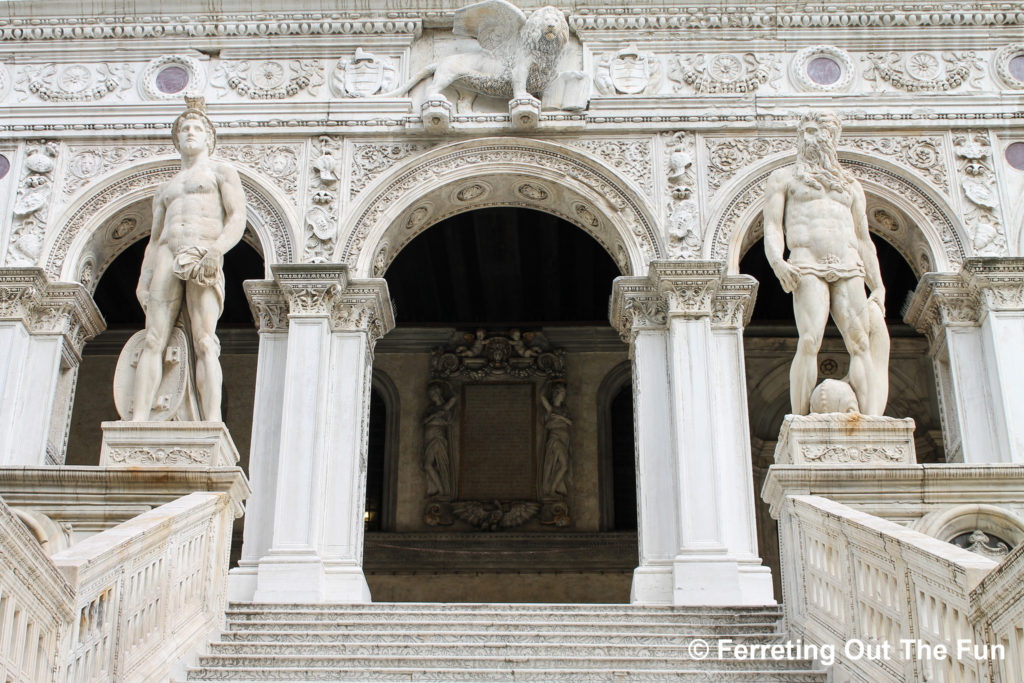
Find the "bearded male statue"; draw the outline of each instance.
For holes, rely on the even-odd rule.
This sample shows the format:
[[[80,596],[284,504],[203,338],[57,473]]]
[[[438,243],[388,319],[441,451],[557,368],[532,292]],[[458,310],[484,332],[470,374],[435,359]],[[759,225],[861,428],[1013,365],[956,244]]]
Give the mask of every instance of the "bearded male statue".
[[[216,143],[215,130],[206,114],[204,99],[186,97],[186,111],[173,122],[172,141],[182,156],[182,169],[157,191],[153,205],[153,219],[150,240],[145,252],[136,294],[146,315],[145,332],[134,374],[131,421],[149,421],[164,374],[165,353],[180,314],[190,335],[200,420],[221,421],[222,374],[219,361],[220,344],[216,334],[216,324],[223,310],[224,298],[223,255],[240,241],[245,227],[245,210],[243,190],[238,174],[230,165],[209,159]]]
[[[876,251],[869,235],[863,187],[840,165],[836,151],[842,126],[836,114],[812,112],[802,116],[798,127],[796,164],[773,172],[767,182],[767,203],[764,209],[764,242],[767,259],[786,292],[792,292],[799,340],[790,372],[791,409],[793,413],[857,411],[867,415],[883,415],[888,395],[888,363],[890,342],[884,319],[885,290],[882,282]],[[837,408],[835,387],[847,388],[831,379],[814,391],[818,368],[817,355],[830,311],[850,356],[849,375],[842,381],[850,386],[855,397],[844,401],[844,408]],[[789,251],[789,259],[784,259],[784,245]]]

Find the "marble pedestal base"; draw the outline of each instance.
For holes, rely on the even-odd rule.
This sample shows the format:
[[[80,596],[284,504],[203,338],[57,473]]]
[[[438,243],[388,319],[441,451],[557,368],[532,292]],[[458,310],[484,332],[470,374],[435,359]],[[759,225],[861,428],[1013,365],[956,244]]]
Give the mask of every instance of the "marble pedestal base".
[[[914,437],[915,422],[910,418],[899,419],[880,416],[869,416],[856,413],[827,413],[807,415],[787,415],[784,420],[775,452],[775,463],[780,464],[858,464],[899,465],[916,464]]]
[[[103,435],[101,449],[100,466],[203,466],[212,467],[235,466],[240,458],[224,422],[215,421],[194,422],[182,421],[112,421],[102,423]]]

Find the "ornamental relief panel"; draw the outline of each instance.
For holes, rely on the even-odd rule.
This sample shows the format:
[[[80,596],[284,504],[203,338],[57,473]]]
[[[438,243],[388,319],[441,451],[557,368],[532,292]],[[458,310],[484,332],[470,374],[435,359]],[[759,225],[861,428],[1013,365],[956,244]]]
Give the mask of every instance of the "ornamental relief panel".
[[[59,142],[39,141],[28,146],[14,205],[11,237],[6,258],[6,266],[25,266],[36,265],[41,257],[47,223],[50,212],[51,197],[56,180],[54,173],[61,150]]]
[[[340,214],[340,198],[343,152],[343,141],[339,137],[322,135],[311,142],[313,160],[309,167],[308,193],[303,229],[303,262],[316,263],[329,261],[334,248]]]
[[[674,84],[673,89],[675,93],[720,94],[736,94],[753,93],[769,82],[777,91],[782,73],[780,61],[776,55],[770,54],[759,57],[752,53],[735,54],[721,53],[719,54],[675,55],[670,59],[669,78]]]
[[[389,92],[398,86],[398,71],[395,60],[390,57],[377,55],[364,51],[360,46],[352,56],[339,58],[330,75],[330,85],[332,93],[337,97],[348,98],[367,97]]]
[[[377,142],[373,143],[356,143],[352,145],[352,155],[351,174],[349,182],[349,196],[354,197],[379,176],[399,162],[411,156],[429,149],[437,144],[430,142]]]
[[[980,80],[984,74],[982,61],[975,52],[941,52],[919,51],[906,53],[893,52],[879,53],[868,53],[862,60],[866,67],[863,73],[864,80],[871,82],[875,91],[885,90],[887,86],[892,89],[908,92],[943,92],[955,90],[965,85],[972,89],[981,88]]]
[[[999,206],[997,181],[993,166],[992,145],[987,131],[954,131],[952,137],[961,194],[962,216],[970,234],[974,251],[978,255],[1005,255],[1008,249]]]
[[[83,103],[94,102],[113,94],[118,99],[124,100],[126,91],[133,86],[135,67],[128,64],[84,63],[58,64],[48,64],[20,66],[13,89],[19,93],[18,100],[23,102],[31,98],[54,103]]]
[[[695,160],[696,135],[691,132],[680,131],[675,133],[663,133],[662,138],[665,149],[666,168],[665,172],[668,190],[668,198],[666,204],[667,248],[670,258],[698,258],[703,242],[699,206],[697,201]]]
[[[558,141],[568,146],[586,151],[599,159],[629,180],[649,197],[654,196],[654,186],[652,165],[653,147],[651,139],[647,138],[628,140],[620,138],[592,138],[580,138]]]
[[[599,93],[606,96],[623,95],[649,95],[658,93],[663,80],[663,69],[659,57],[653,53],[640,51],[634,42],[616,53],[603,55],[599,60],[594,82]]]
[[[211,85],[223,95],[232,92],[241,97],[252,100],[277,100],[291,98],[303,93],[317,95],[324,82],[323,67],[319,59],[295,60],[256,60],[222,61],[211,78]]]

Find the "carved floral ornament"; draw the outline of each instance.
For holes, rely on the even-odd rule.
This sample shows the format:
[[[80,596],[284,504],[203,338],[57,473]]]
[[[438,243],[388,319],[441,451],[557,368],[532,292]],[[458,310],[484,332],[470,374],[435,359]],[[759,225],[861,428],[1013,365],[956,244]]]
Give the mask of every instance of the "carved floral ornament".
[[[982,75],[981,62],[975,52],[941,52],[920,51],[905,53],[892,52],[882,53],[870,53],[863,58],[868,67],[864,73],[864,79],[873,82],[877,90],[885,83],[898,90],[909,92],[941,92],[954,90],[966,84],[975,88],[980,87],[979,81]]]
[[[46,102],[69,103],[83,103],[97,101],[112,93],[122,100],[134,81],[134,67],[128,64],[86,63],[73,63],[67,64],[47,63],[46,64],[20,66],[14,87],[21,101],[34,97]],[[0,82],[0,94],[5,89]]]
[[[776,81],[781,75],[780,60],[772,53],[759,58],[752,53],[732,54],[727,52],[718,54],[699,54],[691,56],[676,55],[670,60],[669,79],[674,82],[674,89],[677,93],[690,89],[696,93],[705,94],[728,93],[752,93],[767,83]]]
[[[296,60],[250,60],[221,62],[212,78],[212,85],[225,93],[228,89],[241,97],[253,100],[278,100],[293,97],[305,91],[315,96],[324,83],[323,68],[319,59]]]

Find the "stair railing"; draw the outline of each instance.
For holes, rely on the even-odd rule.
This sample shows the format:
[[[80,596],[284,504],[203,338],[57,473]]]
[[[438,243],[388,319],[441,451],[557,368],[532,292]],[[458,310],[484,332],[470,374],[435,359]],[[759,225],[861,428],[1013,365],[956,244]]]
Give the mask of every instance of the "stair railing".
[[[1024,600],[1019,599],[1024,581],[1024,556],[1020,547],[1001,565],[985,557],[820,496],[789,494],[774,513],[779,521],[784,607],[789,636],[807,645],[826,648],[836,656],[832,674],[835,681],[864,680],[891,682],[967,683],[985,681],[1007,683],[1020,679],[1000,677],[1000,670],[1021,672],[1019,664],[1011,669],[1016,648],[1024,650]],[[1016,605],[1005,605],[1006,595],[1016,592]],[[1001,611],[990,619],[999,604]]]

